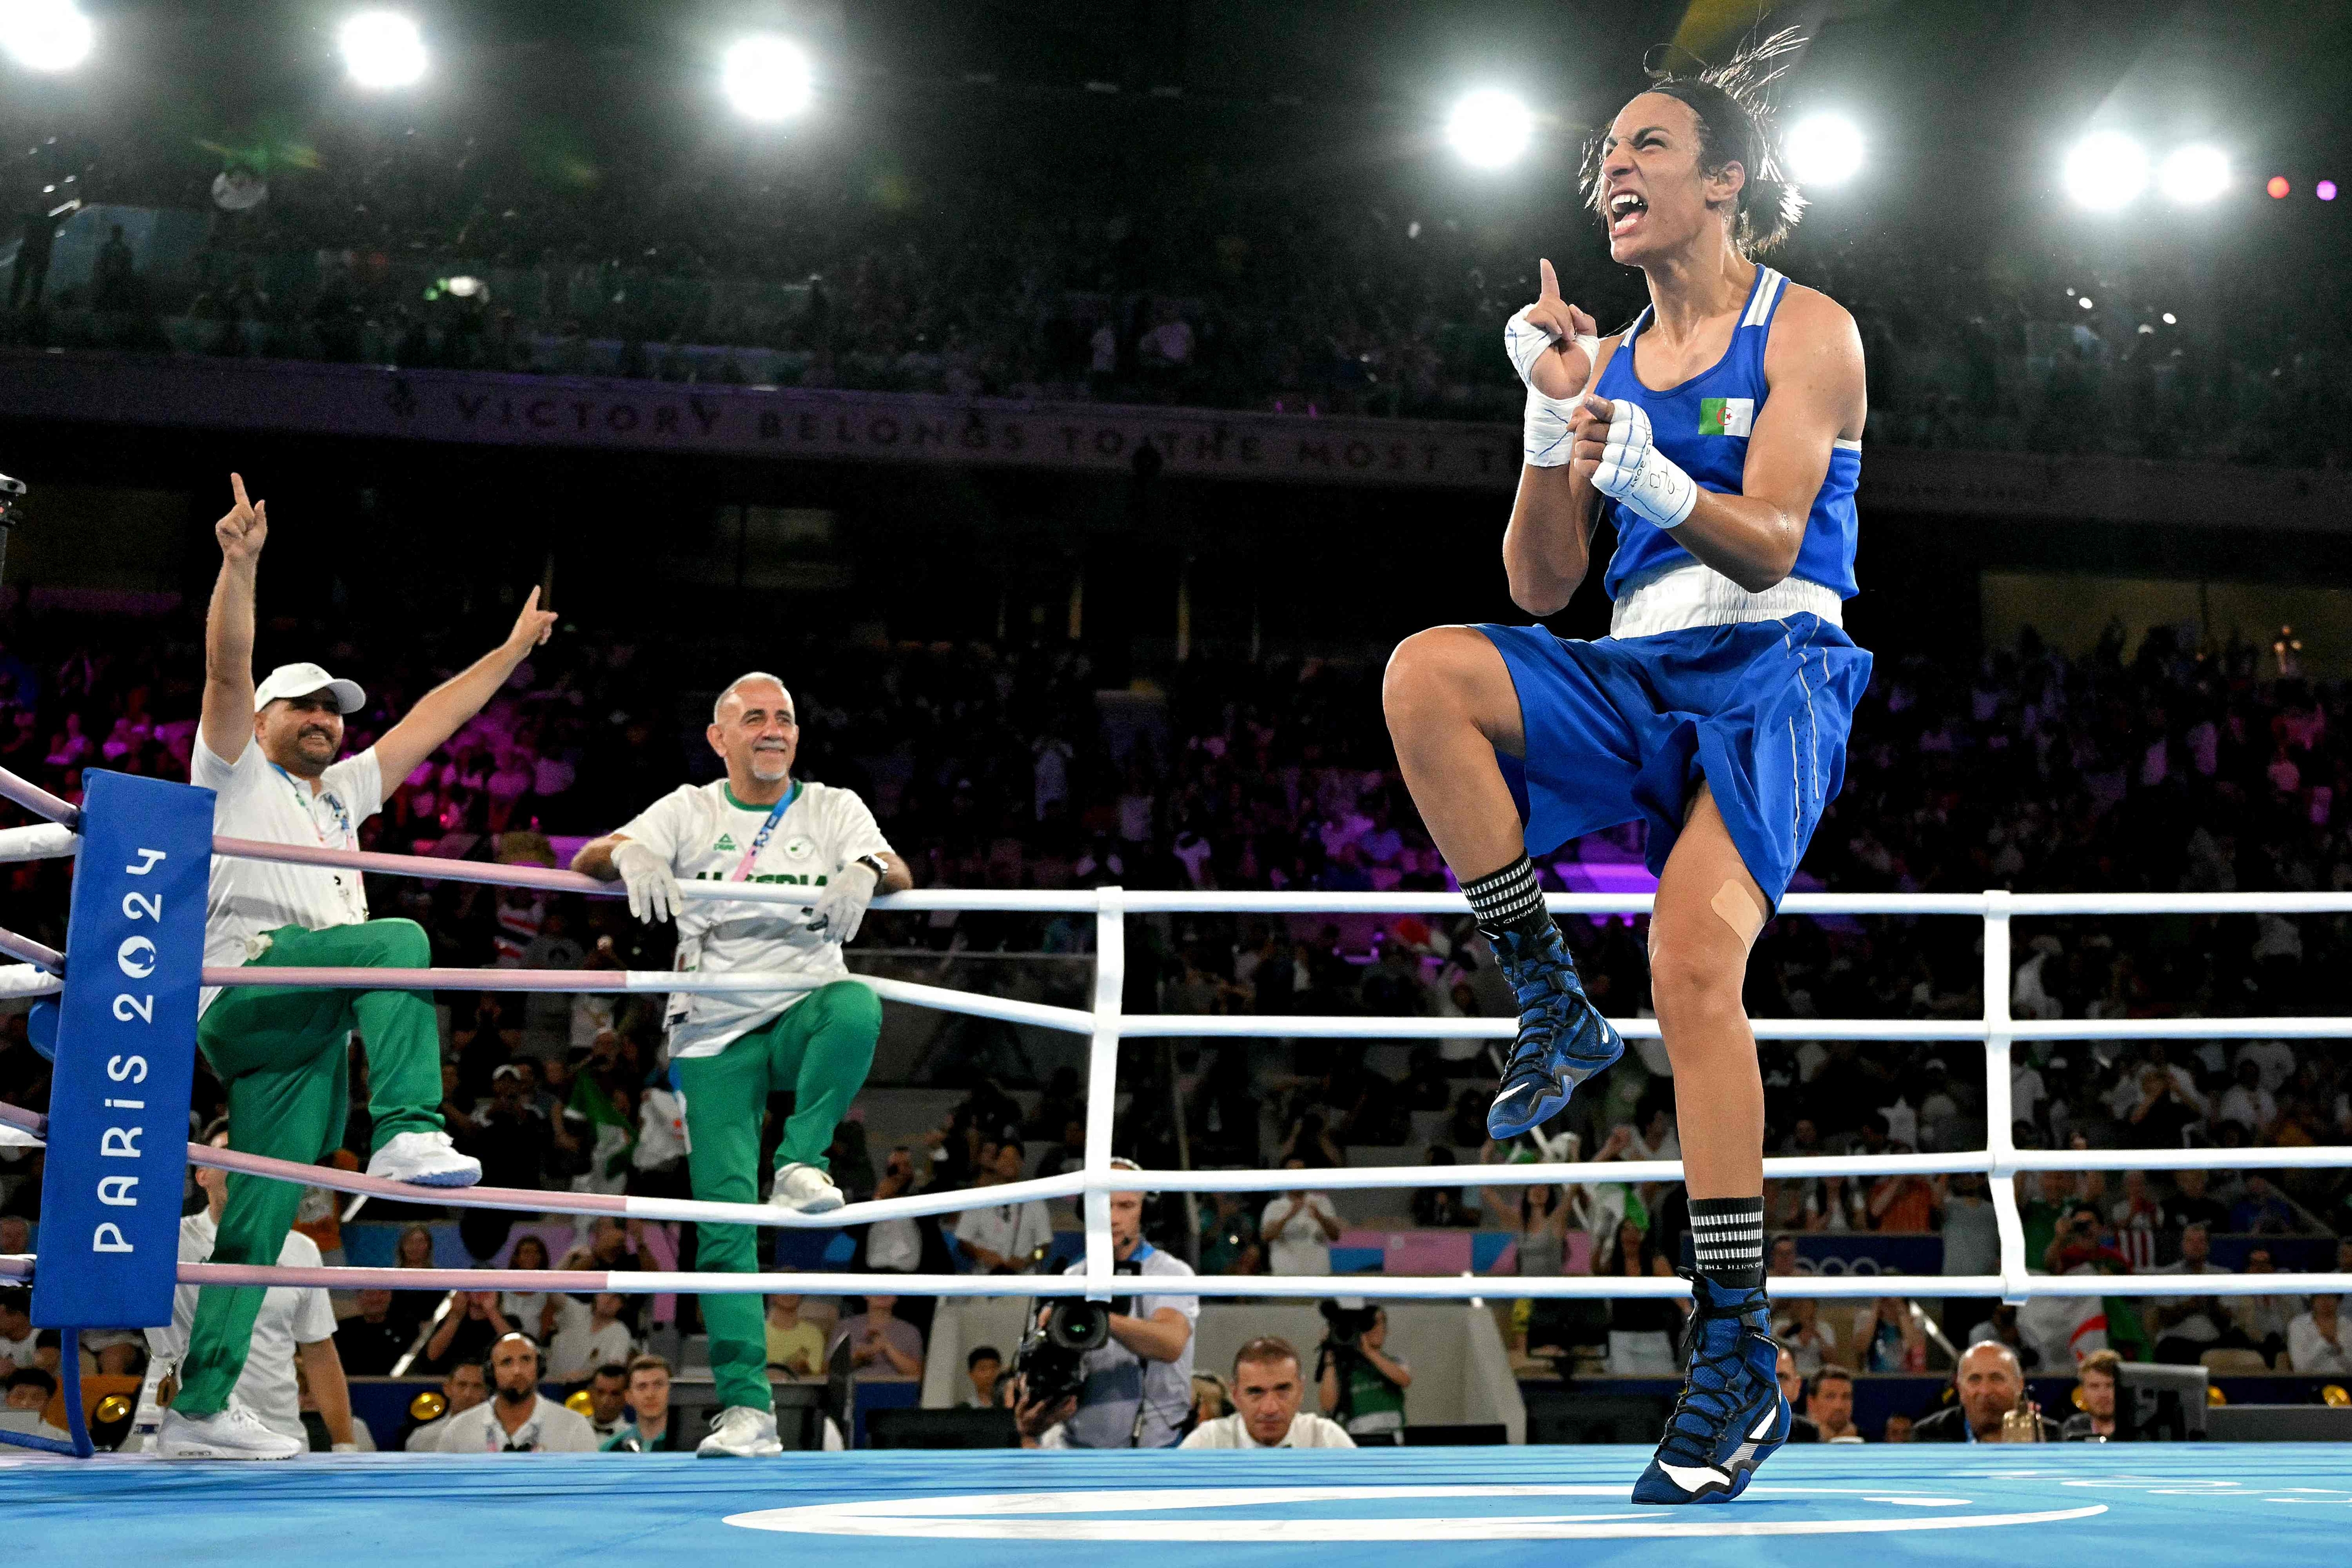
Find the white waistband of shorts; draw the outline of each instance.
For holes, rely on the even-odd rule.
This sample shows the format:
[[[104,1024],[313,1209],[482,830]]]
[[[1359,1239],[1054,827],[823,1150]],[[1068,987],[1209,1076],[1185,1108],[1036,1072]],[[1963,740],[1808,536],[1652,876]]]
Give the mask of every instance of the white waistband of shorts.
[[[1842,601],[1832,588],[1792,577],[1761,592],[1746,591],[1723,574],[1701,562],[1661,569],[1634,580],[1614,601],[1610,635],[1622,640],[1701,627],[1780,620],[1808,612],[1842,628]]]

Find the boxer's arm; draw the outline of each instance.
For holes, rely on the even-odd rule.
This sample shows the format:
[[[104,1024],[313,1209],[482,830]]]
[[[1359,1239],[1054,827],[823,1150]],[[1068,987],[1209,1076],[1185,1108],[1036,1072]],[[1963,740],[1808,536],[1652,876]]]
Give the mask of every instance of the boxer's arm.
[[[1565,607],[1589,571],[1591,540],[1598,519],[1598,497],[1591,482],[1591,465],[1571,462],[1550,467],[1524,465],[1512,515],[1504,538],[1503,555],[1513,603],[1533,615],[1549,615]],[[1601,340],[1599,361],[1586,385],[1597,385],[1621,339],[1613,336]]]

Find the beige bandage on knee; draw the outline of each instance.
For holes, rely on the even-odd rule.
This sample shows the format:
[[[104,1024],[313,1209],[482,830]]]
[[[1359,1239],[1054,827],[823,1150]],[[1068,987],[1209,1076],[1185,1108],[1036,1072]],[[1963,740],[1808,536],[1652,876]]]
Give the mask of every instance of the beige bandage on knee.
[[[1729,925],[1746,948],[1750,948],[1767,916],[1765,912],[1736,879],[1727,878],[1710,901],[1712,910]]]

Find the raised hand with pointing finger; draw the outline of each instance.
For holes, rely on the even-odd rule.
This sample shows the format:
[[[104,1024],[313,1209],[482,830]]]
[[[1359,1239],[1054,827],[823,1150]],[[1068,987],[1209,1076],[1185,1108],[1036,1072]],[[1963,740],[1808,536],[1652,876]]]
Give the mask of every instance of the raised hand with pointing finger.
[[[247,567],[256,561],[267,539],[266,502],[255,503],[248,499],[240,474],[230,475],[235,504],[215,524],[215,533],[226,563]]]
[[[1555,467],[1569,463],[1573,445],[1569,426],[1576,398],[1591,382],[1600,353],[1594,319],[1561,298],[1555,271],[1548,259],[1539,261],[1541,289],[1538,299],[1512,316],[1506,326],[1506,350],[1528,392],[1524,427],[1524,457],[1530,466]]]
[[[1507,349],[1524,384],[1550,399],[1571,400],[1589,382],[1598,357],[1597,324],[1591,315],[1562,298],[1555,271],[1548,258],[1539,260],[1540,289],[1538,299],[1514,315],[1507,325]]]

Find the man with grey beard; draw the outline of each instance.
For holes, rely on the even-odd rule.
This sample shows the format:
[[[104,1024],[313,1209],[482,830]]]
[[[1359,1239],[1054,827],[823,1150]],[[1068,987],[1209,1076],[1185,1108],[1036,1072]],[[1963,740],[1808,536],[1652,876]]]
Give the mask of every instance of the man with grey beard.
[[[913,879],[854,791],[792,778],[799,732],[793,696],[773,674],[742,674],[720,693],[706,738],[726,766],[726,778],[703,787],[683,786],[578,853],[572,870],[625,883],[634,916],[678,923],[677,968],[695,972],[785,972],[810,988],[778,992],[673,995],[667,1020],[672,1082],[682,1099],[691,1190],[699,1200],[760,1202],[761,1127],[770,1095],[791,1090],[796,1100],[776,1154],[770,1205],[806,1215],[832,1211],[845,1201],[830,1176],[826,1152],[871,1063],[882,1016],[877,997],[848,972],[840,948],[855,936],[873,895],[909,888]],[[740,1293],[703,1297],[713,1372],[722,1410],[698,1451],[705,1457],[778,1454],[761,1297]],[[678,879],[793,884],[811,889],[814,906],[716,898],[681,899]],[[701,1226],[699,1268],[749,1273],[758,1266],[752,1227]]]

